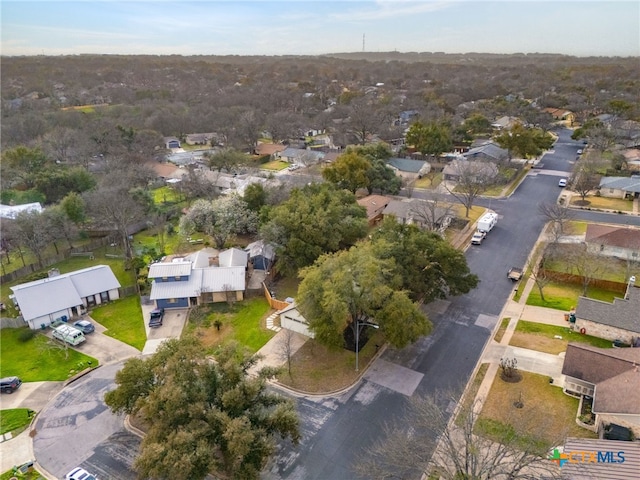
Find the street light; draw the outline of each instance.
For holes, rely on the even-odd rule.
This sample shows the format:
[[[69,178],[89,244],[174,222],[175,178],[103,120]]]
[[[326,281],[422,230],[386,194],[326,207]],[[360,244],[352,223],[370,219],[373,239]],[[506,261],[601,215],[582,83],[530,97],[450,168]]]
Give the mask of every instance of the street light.
[[[369,326],[376,329],[379,329],[379,325],[375,324],[369,322],[356,320],[356,339],[355,337],[356,342],[355,346],[356,354],[356,372],[360,371],[359,370],[359,337],[360,325],[365,326]]]

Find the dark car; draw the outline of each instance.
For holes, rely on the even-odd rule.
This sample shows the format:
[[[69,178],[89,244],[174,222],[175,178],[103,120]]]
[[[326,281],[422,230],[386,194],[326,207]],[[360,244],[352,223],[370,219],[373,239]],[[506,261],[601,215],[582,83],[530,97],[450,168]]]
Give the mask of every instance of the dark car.
[[[74,326],[85,334],[91,333],[95,331],[95,329],[94,325],[90,322],[86,320],[81,320],[74,322]]]
[[[14,376],[10,377],[7,377],[0,379],[0,391],[3,393],[12,393],[19,388],[22,383],[21,378]]]
[[[152,328],[161,326],[163,323],[164,312],[164,308],[157,308],[153,310],[152,309],[150,316],[149,322],[148,326]]]

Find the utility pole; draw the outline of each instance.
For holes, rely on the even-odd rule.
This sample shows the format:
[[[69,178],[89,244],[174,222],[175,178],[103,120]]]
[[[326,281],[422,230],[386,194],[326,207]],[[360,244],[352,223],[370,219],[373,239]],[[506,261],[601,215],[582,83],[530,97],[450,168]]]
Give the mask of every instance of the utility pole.
[[[362,47],[362,51],[364,54],[365,50],[365,35],[363,32]]]

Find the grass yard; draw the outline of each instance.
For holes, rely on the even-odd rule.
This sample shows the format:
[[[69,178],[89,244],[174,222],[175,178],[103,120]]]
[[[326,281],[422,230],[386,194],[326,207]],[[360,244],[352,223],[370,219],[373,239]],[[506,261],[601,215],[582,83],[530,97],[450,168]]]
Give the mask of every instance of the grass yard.
[[[501,324],[494,337],[494,340],[499,343],[502,339],[509,323],[511,319],[510,317],[506,317],[502,319]]]
[[[286,168],[290,165],[288,162],[286,162],[279,160],[274,160],[260,165],[261,170],[262,169],[269,170],[278,171],[282,170]]]
[[[13,436],[19,434],[25,427],[29,425],[35,412],[26,408],[19,408],[15,409],[10,409],[0,410],[0,435],[9,432],[14,432]]]
[[[434,189],[439,186],[442,181],[443,176],[442,173],[437,173],[431,182],[429,178],[425,177],[416,180],[415,184],[415,188],[430,189]]]
[[[189,331],[194,333],[208,349],[213,350],[218,346],[231,341],[236,341],[247,347],[251,353],[255,353],[275,335],[274,331],[266,329],[266,318],[271,310],[269,304],[263,297],[246,300],[240,303],[236,303],[231,307],[225,303],[219,303],[205,306],[205,316],[199,325],[189,324]],[[220,331],[214,326],[217,320],[221,322]]]
[[[0,355],[3,376],[19,376],[23,382],[50,381],[63,381],[89,366],[95,366],[99,364],[98,360],[77,351],[70,347],[66,349],[58,342],[50,339],[38,331],[33,338],[26,341],[21,341],[22,332],[29,331],[28,326],[18,329],[10,328],[0,329],[0,340],[1,344]]]
[[[152,190],[153,200],[156,205],[161,205],[167,203],[180,203],[182,200],[182,196],[175,188],[168,186],[162,186],[162,187]]]
[[[178,253],[182,251],[192,250],[191,244],[190,246],[183,237],[177,233],[167,234],[164,235],[164,252],[161,251],[158,240],[157,234],[152,232],[149,230],[144,230],[134,235],[133,247],[136,253],[140,253],[144,248],[151,249],[155,249],[158,254],[163,253],[168,254]],[[193,238],[200,238],[209,239],[206,236],[199,234]],[[196,247],[204,246],[203,244]]]
[[[588,226],[588,222],[578,221],[572,221],[568,222],[566,234],[571,235],[578,235],[585,234]]]
[[[591,208],[604,209],[617,211],[628,212],[633,211],[633,201],[617,198],[610,198],[592,195],[588,195],[585,200],[589,203],[584,207]],[[571,204],[574,205],[581,206],[581,197],[577,195],[572,197]]]
[[[384,338],[381,332],[376,332],[370,338],[366,345],[359,351],[359,360],[360,372],[355,372],[355,352],[339,348],[329,348],[320,344],[312,339],[308,340],[292,357],[291,377],[286,369],[279,375],[278,381],[287,386],[309,393],[318,393],[335,391],[353,384],[358,377],[362,373],[377,351],[376,344],[381,346],[384,342]]]
[[[17,477],[21,480],[43,480],[46,478],[40,474],[37,470],[33,469],[25,474],[21,474]],[[16,477],[16,473],[12,469],[0,475],[0,480],[9,480]]]
[[[556,309],[568,312],[577,305],[578,297],[582,295],[582,288],[580,285],[552,282],[550,282],[543,290],[545,301],[541,299],[538,288],[534,287],[531,291],[527,300],[527,305],[547,307]],[[612,302],[615,297],[620,296],[616,293],[594,287],[589,287],[587,293],[586,297],[608,302]]]
[[[569,342],[583,343],[602,348],[612,348],[612,341],[588,335],[583,335],[578,332],[571,331],[568,326],[564,327],[520,320],[510,341],[510,345],[518,347],[526,348],[551,354],[558,354],[565,351]],[[554,338],[561,335],[562,339]]]
[[[94,308],[89,316],[106,328],[105,334],[132,346],[141,351],[144,347],[146,340],[146,335],[139,296],[131,296]]]
[[[494,438],[507,431],[515,433],[522,442],[534,441],[546,446],[559,445],[568,436],[587,438],[597,438],[596,434],[580,427],[575,422],[579,400],[564,394],[561,388],[550,385],[548,377],[527,372],[520,372],[523,378],[519,383],[506,383],[496,376],[476,426],[477,433]],[[520,400],[524,405],[519,409],[513,405]]]

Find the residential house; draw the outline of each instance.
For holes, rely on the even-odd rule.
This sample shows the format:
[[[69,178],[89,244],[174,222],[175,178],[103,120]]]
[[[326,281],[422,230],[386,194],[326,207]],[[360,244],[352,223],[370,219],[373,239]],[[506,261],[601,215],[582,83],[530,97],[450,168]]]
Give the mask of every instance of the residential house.
[[[631,227],[624,227],[594,224],[588,224],[585,236],[585,241],[588,251],[597,254],[609,257],[621,258],[627,260],[633,260],[640,261],[640,229]]]
[[[284,161],[294,164],[305,165],[310,165],[314,163],[317,163],[322,160],[324,156],[324,152],[315,151],[304,149],[298,149],[289,147],[281,152],[276,153],[276,156]]]
[[[640,172],[640,149],[634,148],[630,149],[626,149],[623,153],[625,160],[628,169],[635,172]]]
[[[605,197],[618,198],[640,198],[640,175],[633,175],[630,177],[603,177],[601,180],[598,188],[601,195]]]
[[[191,134],[187,134],[185,138],[185,142],[189,145],[211,145],[213,139],[215,143],[217,137],[217,133],[195,133]]]
[[[463,154],[464,158],[470,161],[488,161],[497,163],[501,163],[510,159],[509,151],[500,147],[496,144],[490,141],[474,147]]]
[[[575,119],[575,114],[569,110],[554,108],[544,108],[543,111],[550,114],[554,120],[565,122],[569,126],[573,126]]]
[[[492,162],[482,161],[453,160],[444,167],[443,172],[443,180],[458,182],[462,175],[470,175],[470,178],[475,178],[476,181],[483,178],[493,178],[497,175],[498,171],[496,164]]]
[[[379,223],[382,219],[384,210],[391,200],[390,198],[382,195],[368,195],[368,196],[358,199],[357,203],[365,208],[367,212],[367,217],[369,226],[373,226]]]
[[[340,150],[330,150],[332,151],[325,152],[325,156],[323,158],[323,162],[326,163],[332,163],[337,160],[337,159],[343,152]]]
[[[154,171],[158,179],[165,181],[171,179],[175,179],[175,175],[179,168],[178,166],[172,163],[166,162],[149,161],[144,164]]]
[[[181,145],[180,140],[174,137],[165,137],[165,145],[167,149],[172,149],[181,148]]]
[[[412,181],[421,178],[430,171],[431,167],[427,161],[404,158],[392,157],[386,161],[388,166],[395,170],[396,174],[407,181]]]
[[[453,214],[450,208],[441,207],[436,205],[431,201],[413,198],[406,198],[401,200],[391,199],[383,211],[383,217],[394,216],[399,223],[404,224],[414,224],[421,228],[426,228],[431,230],[442,231],[446,230],[452,220]]]
[[[640,336],[640,288],[632,286],[631,280],[626,290],[625,298],[615,298],[611,303],[584,297],[579,297],[575,313],[576,318],[575,329],[588,334],[613,341],[618,340],[628,344],[635,344]]]
[[[638,478],[638,472],[640,472],[640,442],[618,441],[614,440],[570,437],[565,440],[563,452],[565,461],[560,470],[561,480],[618,480]]]
[[[492,123],[493,127],[499,130],[510,129],[518,123],[524,123],[519,119],[514,117],[506,116],[502,116]]]
[[[245,250],[248,254],[249,262],[255,270],[260,270],[269,271],[275,259],[275,250],[273,246],[263,241],[265,240],[259,240],[248,244]]]
[[[309,328],[308,322],[299,311],[294,302],[291,305],[283,309],[279,313],[281,327],[286,329],[291,330],[311,338],[314,338],[314,333]]]
[[[262,156],[266,156],[268,155],[273,158],[279,153],[283,151],[287,148],[286,146],[281,144],[267,143],[258,142],[257,147],[256,145],[255,151],[256,155]]]
[[[156,302],[156,306],[160,308],[186,308],[192,306],[231,300],[236,301],[243,301],[246,285],[247,253],[238,249],[231,249],[221,252],[215,249],[206,248],[185,257],[177,257],[166,261],[155,263],[150,266],[148,276],[152,281],[152,286],[150,299]]]
[[[48,278],[25,283],[10,288],[13,292],[12,299],[16,305],[25,321],[31,329],[44,328],[56,320],[66,320],[82,315],[87,309],[119,298],[119,283],[109,266],[99,265],[62,274],[57,270],[50,270]]]
[[[636,437],[640,435],[640,372],[638,368],[640,364],[640,348],[601,348],[581,343],[569,343],[565,354],[562,373],[565,377],[563,388],[565,392],[582,396],[584,401],[592,401],[591,412],[595,415],[594,429],[600,432],[610,424],[620,425],[633,431]]]
[[[44,210],[39,202],[36,202],[19,205],[4,205],[0,204],[0,218],[11,219],[15,219],[17,215],[23,212],[31,212],[40,213]]]

